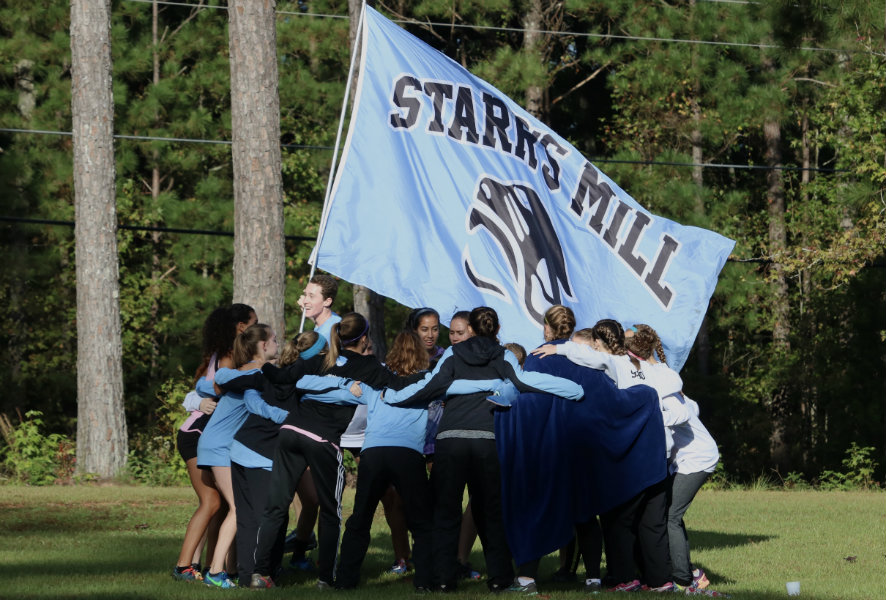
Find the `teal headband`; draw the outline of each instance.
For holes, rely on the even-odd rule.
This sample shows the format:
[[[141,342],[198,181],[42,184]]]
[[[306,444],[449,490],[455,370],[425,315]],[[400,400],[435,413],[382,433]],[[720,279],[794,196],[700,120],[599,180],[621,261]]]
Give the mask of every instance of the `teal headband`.
[[[308,349],[301,353],[300,357],[305,360],[306,360],[315,356],[325,347],[327,342],[325,338],[322,334],[318,334],[318,338],[316,342]]]

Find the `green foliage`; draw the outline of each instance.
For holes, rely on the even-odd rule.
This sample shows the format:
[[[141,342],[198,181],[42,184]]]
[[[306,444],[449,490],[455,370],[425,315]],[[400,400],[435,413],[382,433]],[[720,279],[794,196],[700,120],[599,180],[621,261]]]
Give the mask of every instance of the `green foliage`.
[[[12,426],[6,415],[0,415],[0,430],[5,441],[5,447],[0,448],[4,475],[8,481],[35,485],[45,485],[70,481],[74,471],[76,451],[74,442],[66,436],[56,433],[46,434],[41,412],[35,410],[27,411],[17,426]]]
[[[177,428],[186,416],[181,406],[184,396],[193,389],[192,382],[185,377],[180,368],[178,374],[162,384],[156,394],[156,408],[153,414],[154,420],[151,429],[132,436],[127,464],[126,477],[131,481],[142,484],[166,486],[187,484],[189,479],[187,469],[176,448]]]
[[[879,463],[871,456],[876,452],[874,447],[860,447],[854,441],[846,451],[846,458],[842,460],[843,472],[837,472],[827,469],[822,472],[819,479],[819,487],[823,490],[866,490],[879,488],[880,484],[873,479]]]
[[[682,164],[700,162],[765,166],[763,118],[777,116],[783,141],[786,249],[774,255],[769,238],[766,170],[601,163],[603,170],[653,213],[735,238],[734,258],[751,261],[726,264],[707,314],[708,349],[696,348],[682,374],[688,393],[703,400],[704,421],[723,449],[723,486],[771,471],[777,423],[783,427],[790,482],[825,472],[844,473],[841,450],[851,443],[883,450],[881,388],[886,339],[881,271],[869,266],[883,262],[886,239],[884,204],[886,137],[881,121],[886,95],[882,8],[860,0],[843,1],[837,11],[820,4],[692,2],[597,0],[542,1],[544,32],[533,49],[524,45],[525,0],[425,0],[377,4],[413,33],[521,102],[532,85],[543,88],[543,119],[590,158]],[[210,310],[232,300],[232,238],[225,236],[122,230],[118,232],[127,420],[133,439],[132,468],[146,481],[159,455],[177,458],[166,445],[178,408],[163,413],[156,401],[165,384],[193,372],[197,364],[200,326]],[[114,2],[112,9],[116,131],[121,134],[231,141],[227,16],[217,0],[198,7],[160,4],[155,41],[150,3]],[[76,413],[76,308],[74,239],[71,227],[0,222],[4,266],[0,277],[0,375],[7,384],[0,413],[26,407],[42,411],[44,431],[73,432]],[[347,15],[344,0],[282,1],[276,5],[286,234],[316,238],[348,67],[348,21],[296,13]],[[118,218],[120,225],[233,231],[232,165],[229,145],[116,139]],[[34,3],[0,3],[0,117],[4,127],[67,132],[71,129],[69,3],[57,0]],[[0,189],[4,216],[73,221],[72,142],[68,136],[0,133]],[[295,303],[307,280],[312,242],[289,240],[286,247],[287,329],[294,332],[301,318]],[[774,346],[773,278],[776,264],[788,280],[790,349]],[[388,334],[400,330],[406,310],[389,299],[385,304]],[[779,49],[670,42],[665,38],[777,45]],[[352,287],[343,281],[335,309],[344,313],[352,308]],[[33,109],[26,107],[28,81],[33,85]],[[807,52],[806,47],[839,48],[842,52]],[[807,159],[815,171],[795,171]],[[172,481],[182,473],[157,476]]]

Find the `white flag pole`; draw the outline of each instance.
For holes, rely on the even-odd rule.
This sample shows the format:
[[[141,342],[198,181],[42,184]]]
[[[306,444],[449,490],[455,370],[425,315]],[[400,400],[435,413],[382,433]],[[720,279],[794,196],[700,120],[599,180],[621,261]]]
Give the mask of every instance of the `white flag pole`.
[[[317,239],[309,260],[311,267],[309,275],[309,281],[313,276],[316,269],[316,259],[319,245],[326,227],[330,206],[331,190],[334,179],[345,117],[347,109],[357,56],[362,54],[363,39],[364,35],[363,26],[366,9],[366,0],[363,0],[357,28],[358,38],[351,56],[348,73],[348,77],[338,125],[335,144],[319,227]],[[303,308],[299,329],[300,334],[303,330],[306,316]]]

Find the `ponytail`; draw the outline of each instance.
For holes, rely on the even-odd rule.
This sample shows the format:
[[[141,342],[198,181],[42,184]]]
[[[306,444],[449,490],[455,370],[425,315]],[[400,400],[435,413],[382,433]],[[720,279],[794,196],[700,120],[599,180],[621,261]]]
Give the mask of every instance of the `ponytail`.
[[[611,354],[620,356],[627,354],[624,344],[624,332],[621,326],[617,321],[610,319],[604,319],[597,322],[592,329],[594,339],[599,340],[604,344]],[[639,366],[638,362],[635,366]]]
[[[327,371],[335,365],[342,349],[355,347],[360,340],[369,333],[369,324],[365,317],[355,312],[351,312],[344,315],[340,322],[335,324],[331,329],[328,344],[328,350],[323,365],[323,370]]]
[[[479,337],[486,337],[497,341],[497,337],[500,327],[498,316],[495,310],[489,307],[482,306],[473,309],[469,316],[469,324],[475,335]]]
[[[283,348],[278,361],[279,366],[285,366],[293,363],[301,356],[321,342],[322,336],[315,331],[307,331],[296,335],[293,339],[287,342]],[[309,356],[305,356],[306,359],[317,354],[317,351]],[[324,345],[326,340],[323,340]]]
[[[258,343],[270,340],[272,333],[270,326],[263,324],[253,324],[236,337],[233,346],[233,357],[234,367],[238,368],[245,364],[250,362],[258,353]]]
[[[651,326],[644,324],[638,324],[633,327],[635,332],[633,336],[626,341],[627,347],[634,352],[641,355],[644,359],[649,359],[654,354],[658,354],[659,360],[666,365],[667,361],[660,337],[657,333]]]

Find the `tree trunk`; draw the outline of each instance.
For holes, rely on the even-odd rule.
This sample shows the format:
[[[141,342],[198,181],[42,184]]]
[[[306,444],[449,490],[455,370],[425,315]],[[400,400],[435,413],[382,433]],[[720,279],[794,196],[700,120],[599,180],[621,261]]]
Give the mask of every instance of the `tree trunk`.
[[[111,77],[110,0],[71,0],[72,102],[74,166],[78,352],[77,357],[78,410],[77,433],[77,468],[80,473],[95,473],[102,477],[113,477],[125,467],[128,449],[123,394],[121,327],[119,303],[115,175],[113,136],[113,103]]]
[[[703,175],[703,136],[700,128],[701,122],[701,110],[696,96],[700,87],[700,83],[696,81],[696,87],[691,102],[691,107],[694,124],[691,134],[692,162],[695,165],[692,170],[692,178],[695,185],[695,210],[699,224],[705,222],[705,209],[703,193],[704,186]],[[699,375],[704,376],[710,375],[710,358],[711,348],[707,314],[705,314],[699,329],[696,340],[696,363]]]
[[[157,372],[160,350],[159,338],[156,331],[159,314],[161,272],[160,265],[160,248],[161,234],[158,230],[151,233],[152,243],[151,288],[150,286],[151,302],[150,314],[151,324],[151,329],[154,333],[151,337],[150,376],[153,380]],[[153,69],[153,85],[158,86],[160,82],[160,70],[158,28],[159,15],[158,2],[154,0],[152,4],[152,47]],[[152,154],[153,166],[152,170],[151,191],[152,203],[157,215],[159,213],[159,199],[161,178],[158,165],[159,159],[159,152],[155,149]],[[155,110],[154,119],[155,128],[159,126],[159,112]],[[161,224],[155,221],[153,225],[158,226]]]
[[[285,334],[284,321],[285,259],[281,162],[275,1],[231,0],[229,4],[229,34],[235,211],[234,216],[234,302],[243,302],[254,307],[260,321],[271,326],[280,338]]]
[[[768,119],[764,124],[764,134],[766,150],[766,165],[773,168],[767,172],[767,199],[769,222],[769,253],[772,260],[772,269],[774,277],[773,328],[773,338],[777,348],[789,351],[789,336],[790,335],[788,285],[782,261],[786,248],[785,199],[784,184],[780,168],[782,164],[780,144],[781,144],[781,132],[780,125],[775,119]]]
[[[372,341],[374,353],[383,360],[387,352],[384,312],[384,297],[377,294],[364,285],[353,285],[354,311],[364,316],[369,321],[370,329],[370,337]],[[357,48],[359,31],[357,30],[362,4],[362,0],[349,0],[350,31],[349,31],[351,51],[359,53],[361,49]],[[372,6],[374,2],[369,1],[368,5]],[[356,59],[359,61],[359,54]]]
[[[541,46],[543,42],[542,28],[543,20],[542,0],[529,0],[529,5],[523,20],[524,35],[523,40],[523,51],[529,56],[542,55]],[[543,118],[544,108],[544,91],[541,85],[531,84],[526,87],[525,98],[525,108],[531,114],[539,118]]]
[[[774,118],[766,118],[763,127],[766,165],[772,168],[767,173],[767,199],[769,222],[769,252],[772,262],[772,279],[773,347],[777,356],[789,351],[789,333],[790,335],[788,285],[782,261],[786,248],[785,195],[781,168],[781,131],[779,122]],[[790,448],[785,438],[787,413],[785,390],[780,387],[773,390],[770,405],[772,428],[770,435],[770,451],[773,462],[781,470],[788,472],[790,465]]]

